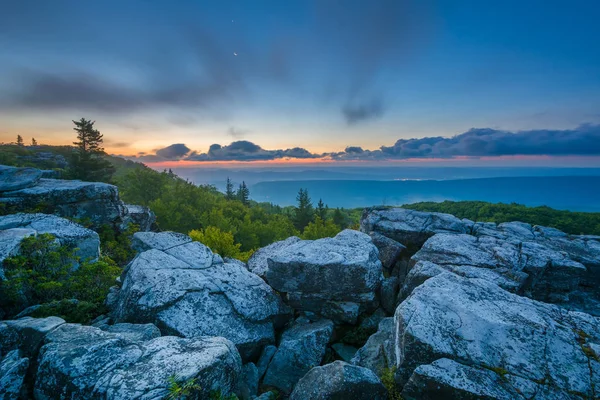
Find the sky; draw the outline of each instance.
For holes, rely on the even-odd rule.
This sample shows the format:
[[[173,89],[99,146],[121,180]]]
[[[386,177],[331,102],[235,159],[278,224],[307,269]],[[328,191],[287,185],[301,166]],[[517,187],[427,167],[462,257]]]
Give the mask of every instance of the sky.
[[[569,160],[600,165],[600,1],[511,0],[497,1],[425,0],[291,0],[281,1],[121,0],[85,1],[63,0],[0,0],[0,142],[11,142],[19,134],[46,144],[68,144],[74,139],[71,120],[85,117],[96,121],[109,153],[134,157],[144,162],[189,164],[245,162],[322,162],[339,163],[456,160],[519,159]]]

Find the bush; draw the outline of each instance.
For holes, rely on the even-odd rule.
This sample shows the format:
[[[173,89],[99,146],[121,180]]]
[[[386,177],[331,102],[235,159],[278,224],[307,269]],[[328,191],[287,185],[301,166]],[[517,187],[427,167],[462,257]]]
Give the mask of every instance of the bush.
[[[80,264],[78,269],[73,269],[78,261],[73,249],[59,244],[55,237],[49,234],[41,234],[35,237],[27,237],[22,240],[20,255],[5,259],[3,265],[7,279],[0,283],[0,304],[9,315],[14,315],[31,305],[44,305],[36,311],[36,315],[56,311],[66,316],[68,322],[81,322],[88,317],[91,319],[105,311],[103,304],[109,289],[122,270],[109,258],[104,257],[94,262],[87,261]],[[74,303],[66,300],[77,299],[79,303]]]
[[[207,246],[214,252],[224,257],[235,258],[245,262],[247,261],[254,251],[252,250],[244,252],[240,250],[241,245],[239,243],[235,243],[233,235],[229,232],[223,232],[218,228],[210,226],[202,230],[193,230],[189,232],[189,236],[194,240],[199,242]]]
[[[328,237],[332,237],[336,235],[340,232],[340,227],[336,225],[333,221],[329,219],[324,221],[317,215],[312,223],[311,221],[306,227],[302,235],[302,239],[313,240]]]

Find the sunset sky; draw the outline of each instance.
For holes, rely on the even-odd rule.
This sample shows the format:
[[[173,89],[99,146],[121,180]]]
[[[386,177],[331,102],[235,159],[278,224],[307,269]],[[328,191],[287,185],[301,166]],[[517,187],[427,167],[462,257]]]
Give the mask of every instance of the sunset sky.
[[[71,119],[90,118],[104,135],[106,151],[154,163],[255,161],[260,162],[313,162],[317,160],[360,162],[454,159],[540,159],[586,165],[585,159],[600,166],[600,2],[578,0],[430,1],[304,0],[266,1],[118,0],[86,1],[0,0],[0,142],[11,142],[19,134],[46,144],[69,144],[73,139]]]

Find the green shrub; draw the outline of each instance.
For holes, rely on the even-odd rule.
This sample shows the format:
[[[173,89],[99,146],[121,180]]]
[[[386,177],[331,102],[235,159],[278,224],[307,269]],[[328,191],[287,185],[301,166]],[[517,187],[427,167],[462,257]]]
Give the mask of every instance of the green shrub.
[[[41,234],[35,237],[27,237],[22,240],[20,255],[5,259],[3,265],[7,279],[0,283],[0,304],[9,315],[15,315],[30,305],[43,305],[35,311],[35,315],[48,315],[55,311],[63,315],[68,322],[86,322],[105,312],[104,301],[109,289],[122,271],[110,258],[106,257],[94,262],[87,261],[80,264],[78,268],[74,269],[75,264],[78,260],[74,253],[74,249],[59,244],[54,236],[49,234]],[[70,300],[75,299],[79,301],[74,303]]]
[[[173,375],[168,378],[168,394],[165,400],[182,400],[186,399],[195,393],[202,390],[201,386],[197,383],[197,379],[193,378],[186,381],[181,381],[181,379],[175,375]]]
[[[136,253],[131,247],[133,235],[139,231],[139,226],[134,224],[130,224],[125,231],[121,232],[110,225],[106,224],[97,229],[101,243],[101,250],[103,255],[108,257],[118,265],[123,266],[133,259]]]
[[[388,392],[388,400],[402,400],[402,397],[395,381],[396,366],[389,368],[385,368],[381,371],[380,378],[382,383]]]
[[[255,250],[243,251],[240,250],[241,245],[239,243],[235,243],[233,235],[229,232],[223,232],[218,227],[210,226],[205,229],[197,230],[193,230],[189,232],[189,236],[195,241],[202,243],[208,247],[214,252],[224,257],[236,258],[242,261],[246,262]]]

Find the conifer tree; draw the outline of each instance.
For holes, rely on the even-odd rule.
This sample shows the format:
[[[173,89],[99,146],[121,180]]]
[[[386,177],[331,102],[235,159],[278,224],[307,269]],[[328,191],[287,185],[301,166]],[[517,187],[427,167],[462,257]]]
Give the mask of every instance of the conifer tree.
[[[316,210],[316,214],[320,217],[322,221],[324,221],[328,218],[326,218],[327,214],[327,209],[328,207],[323,203],[322,199],[319,199]]]
[[[226,186],[226,190],[225,195],[227,200],[233,200],[236,198],[236,194],[234,191],[233,184],[229,177],[227,179]]]
[[[236,194],[237,199],[246,205],[249,203],[249,197],[250,193],[249,190],[244,181],[240,184]]]
[[[297,202],[297,205],[294,209],[294,224],[297,229],[301,231],[314,219],[314,211],[312,203],[307,190],[305,189],[300,189],[296,198]]]
[[[336,209],[333,214],[333,222],[342,229],[345,229],[347,226],[346,219],[339,207],[337,208]]]
[[[31,141],[31,145],[33,146],[37,146],[38,144],[35,138],[32,138]]]
[[[72,121],[75,125],[74,129],[77,133],[77,141],[73,143],[76,147],[72,157],[71,166],[71,174],[74,179],[80,179],[86,181],[110,181],[111,177],[115,170],[111,163],[104,158],[105,154],[103,146],[103,136],[94,126],[95,121],[87,120],[83,117],[78,121]]]
[[[24,146],[24,142],[22,137],[23,136],[19,135],[17,137],[17,145],[20,146]]]

